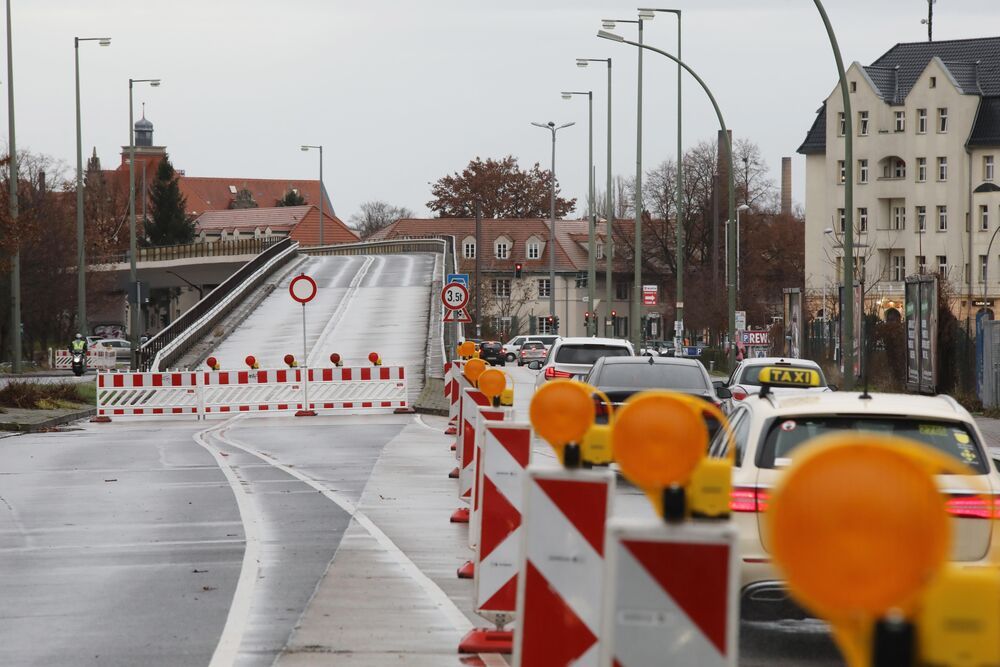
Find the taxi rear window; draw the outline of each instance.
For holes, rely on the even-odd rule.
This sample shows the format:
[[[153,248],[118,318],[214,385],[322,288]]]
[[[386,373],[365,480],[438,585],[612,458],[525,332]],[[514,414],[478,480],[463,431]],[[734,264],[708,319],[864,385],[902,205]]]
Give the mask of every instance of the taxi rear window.
[[[859,416],[824,415],[820,416],[797,416],[793,418],[778,418],[771,424],[759,456],[758,466],[762,468],[775,468],[775,462],[784,465],[797,447],[815,437],[832,433],[855,432],[871,432],[904,437],[928,445],[968,466],[978,474],[986,474],[988,468],[974,435],[963,424],[920,419]]]

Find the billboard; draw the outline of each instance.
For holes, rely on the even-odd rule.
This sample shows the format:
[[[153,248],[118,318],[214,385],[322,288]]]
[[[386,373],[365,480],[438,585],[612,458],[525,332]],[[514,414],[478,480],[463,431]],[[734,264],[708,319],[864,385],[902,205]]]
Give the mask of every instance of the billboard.
[[[787,288],[783,289],[784,306],[785,356],[796,358],[802,358],[802,342],[804,338],[804,324],[802,314],[802,294],[800,288]]]
[[[655,306],[659,304],[658,291],[658,285],[642,285],[642,302],[644,306]]]
[[[905,284],[905,314],[906,332],[907,390],[929,394],[936,394],[938,380],[937,357],[938,301],[937,275],[920,275],[908,277]]]

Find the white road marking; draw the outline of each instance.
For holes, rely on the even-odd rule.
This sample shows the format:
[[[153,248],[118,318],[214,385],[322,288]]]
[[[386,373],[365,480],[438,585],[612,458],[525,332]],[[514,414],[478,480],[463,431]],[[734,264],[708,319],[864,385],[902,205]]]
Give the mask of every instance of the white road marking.
[[[220,432],[227,428],[232,419],[196,433],[192,438],[211,454],[227,479],[234,494],[245,534],[245,549],[239,577],[223,630],[212,657],[209,667],[222,667],[234,664],[249,621],[255,584],[260,570],[260,553],[259,524],[256,510],[250,499],[243,482],[217,447],[213,447],[206,439],[209,434],[222,439]]]
[[[363,265],[353,277],[335,310],[330,316],[327,323],[310,350],[307,360],[308,366],[315,366],[318,355],[325,351],[324,345],[326,340],[338,326],[344,313],[358,292],[362,282],[375,260],[375,256],[366,256]]]

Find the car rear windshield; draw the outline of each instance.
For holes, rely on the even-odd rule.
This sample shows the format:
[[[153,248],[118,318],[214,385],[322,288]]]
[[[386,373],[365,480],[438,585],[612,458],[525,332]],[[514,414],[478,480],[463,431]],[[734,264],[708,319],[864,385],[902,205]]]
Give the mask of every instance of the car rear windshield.
[[[776,460],[782,467],[796,448],[815,437],[832,433],[867,432],[899,436],[920,442],[948,455],[966,465],[979,474],[985,474],[988,469],[974,435],[964,424],[921,419],[859,416],[825,416],[778,418],[770,427],[757,465],[762,468],[774,468]]]
[[[599,359],[603,357],[631,356],[628,349],[621,346],[578,344],[567,344],[559,347],[555,359],[555,363],[592,365]]]
[[[695,391],[702,392],[708,389],[708,384],[701,370],[694,366],[673,364],[625,363],[606,363],[589,381],[599,387],[636,388],[658,388],[685,391]]]
[[[738,381],[740,384],[753,385],[759,385],[759,375],[764,368],[768,368],[773,366],[757,365],[752,366],[748,366],[744,368]],[[815,367],[789,365],[781,364],[780,367],[795,370],[813,370],[819,372],[820,378],[820,387],[827,387],[826,379],[821,371]]]
[[[544,350],[545,348],[544,344],[540,342],[530,342],[523,345],[522,348],[524,350]]]

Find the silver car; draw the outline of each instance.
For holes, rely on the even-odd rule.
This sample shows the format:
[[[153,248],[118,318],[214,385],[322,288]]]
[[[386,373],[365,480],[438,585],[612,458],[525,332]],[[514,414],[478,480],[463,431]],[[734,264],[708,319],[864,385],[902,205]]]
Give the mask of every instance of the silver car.
[[[589,337],[577,337],[575,338],[563,338],[556,342],[549,352],[546,361],[536,379],[536,389],[544,385],[547,381],[561,378],[565,379],[580,378],[587,375],[596,361],[602,357],[617,356],[635,356],[630,342],[622,339]]]

